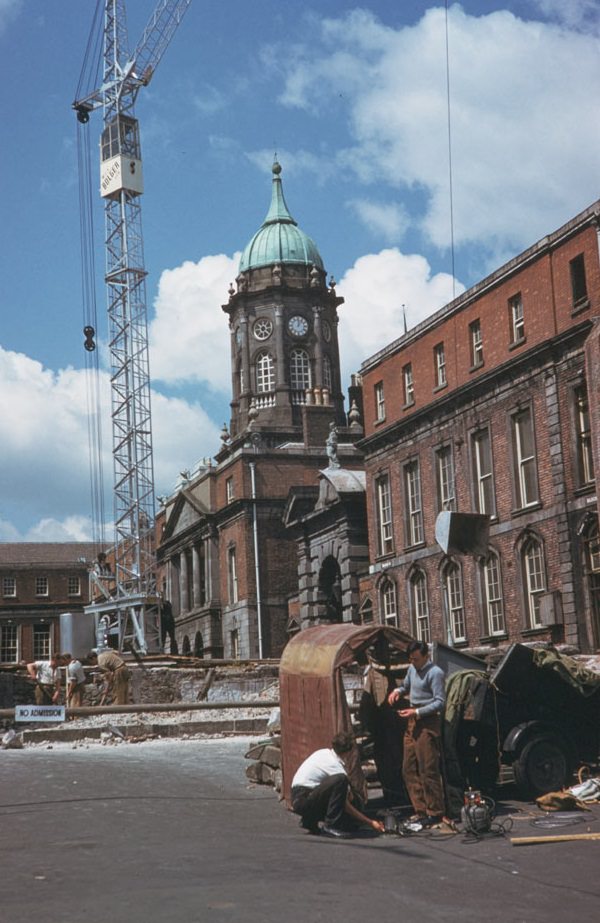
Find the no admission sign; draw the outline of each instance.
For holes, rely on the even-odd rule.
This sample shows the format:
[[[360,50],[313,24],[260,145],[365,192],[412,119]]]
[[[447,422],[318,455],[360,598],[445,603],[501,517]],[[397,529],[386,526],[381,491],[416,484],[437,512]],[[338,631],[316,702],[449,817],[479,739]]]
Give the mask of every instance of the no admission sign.
[[[30,705],[19,705],[15,707],[15,722],[65,722],[65,706],[60,706],[50,705],[46,706]]]

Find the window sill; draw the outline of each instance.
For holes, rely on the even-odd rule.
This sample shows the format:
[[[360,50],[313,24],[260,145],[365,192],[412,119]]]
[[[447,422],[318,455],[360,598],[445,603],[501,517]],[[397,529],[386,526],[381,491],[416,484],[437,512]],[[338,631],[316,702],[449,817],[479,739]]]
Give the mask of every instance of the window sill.
[[[509,352],[525,344],[527,340],[527,336],[524,336],[519,339],[514,341],[509,344]]]
[[[469,372],[472,373],[484,367],[484,361],[481,361],[481,362],[474,364],[469,368]]]
[[[444,390],[448,387],[448,385],[447,380],[446,382],[439,384],[433,388],[433,393],[435,394]]]
[[[547,634],[551,630],[550,626],[539,626],[541,627],[529,628],[525,629],[521,631],[521,637],[533,637],[538,635]]]
[[[587,298],[573,305],[571,312],[571,316],[574,317],[578,315],[586,310],[590,308],[590,303],[589,298]]]
[[[404,549],[405,552],[409,552],[420,549],[426,547],[426,541],[422,541],[415,544],[405,546]]]
[[[452,642],[452,648],[455,649],[463,649],[468,647],[468,641],[467,639],[463,639],[461,640],[457,640]]]
[[[385,562],[391,562],[395,555],[395,553],[392,549],[392,551],[383,553],[376,556],[375,561],[377,563],[385,565]]]
[[[386,418],[384,415],[383,417],[377,418],[375,419],[374,424],[375,427],[379,426],[385,423],[386,422]]]
[[[402,406],[402,410],[404,411],[409,409],[415,406],[415,402],[413,399],[413,401],[406,403]]]
[[[484,644],[492,644],[507,641],[509,636],[506,632],[502,633],[481,637],[480,636],[479,643]]]
[[[574,488],[574,495],[577,497],[594,493],[596,487],[595,480],[586,484],[580,485]]]
[[[518,517],[541,509],[543,505],[541,501],[536,501],[538,502],[522,507],[511,510],[511,517]]]

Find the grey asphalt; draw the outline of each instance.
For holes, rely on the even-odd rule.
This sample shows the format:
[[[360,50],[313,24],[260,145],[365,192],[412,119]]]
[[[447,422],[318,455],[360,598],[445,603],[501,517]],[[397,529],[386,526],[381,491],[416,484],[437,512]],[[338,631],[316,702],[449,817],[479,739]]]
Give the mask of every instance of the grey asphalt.
[[[0,919],[9,923],[38,920],[48,923],[197,923],[231,921],[250,923],[303,923],[341,921],[445,921],[525,923],[595,919],[600,905],[600,841],[514,847],[506,836],[467,846],[460,835],[444,841],[421,835],[405,839],[393,836],[334,841],[301,832],[296,818],[280,804],[272,789],[249,784],[244,775],[244,754],[250,739],[238,739],[163,741],[116,746],[34,748],[0,752]],[[518,811],[512,835],[600,832],[600,810],[596,807],[583,824],[562,830],[542,831],[531,828],[527,805],[510,803],[499,809]]]

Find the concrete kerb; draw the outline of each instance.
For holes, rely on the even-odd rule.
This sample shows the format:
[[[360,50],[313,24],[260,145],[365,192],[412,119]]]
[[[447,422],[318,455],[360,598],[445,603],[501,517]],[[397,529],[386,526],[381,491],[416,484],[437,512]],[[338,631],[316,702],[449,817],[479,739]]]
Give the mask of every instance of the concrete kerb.
[[[173,738],[195,736],[245,735],[264,734],[267,728],[268,716],[249,718],[237,718],[220,720],[185,722],[120,724],[108,718],[107,723],[92,726],[72,728],[67,726],[32,728],[20,730],[15,728],[22,737],[24,743],[76,742],[86,740],[100,740],[110,727],[127,739],[131,740],[153,736],[165,738]]]

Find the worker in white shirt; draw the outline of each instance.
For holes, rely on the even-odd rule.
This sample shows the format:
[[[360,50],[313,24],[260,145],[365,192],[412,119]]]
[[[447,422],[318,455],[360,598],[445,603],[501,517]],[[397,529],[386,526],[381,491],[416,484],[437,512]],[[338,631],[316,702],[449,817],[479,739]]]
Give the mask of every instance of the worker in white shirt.
[[[383,824],[379,821],[368,818],[352,804],[350,787],[345,761],[351,754],[355,745],[354,736],[350,733],[341,732],[333,738],[331,747],[318,750],[305,759],[294,775],[291,788],[292,810],[301,816],[301,825],[311,833],[332,837],[348,837],[352,835],[344,828],[345,815],[362,824],[368,825],[374,830],[380,833],[384,832]]]

